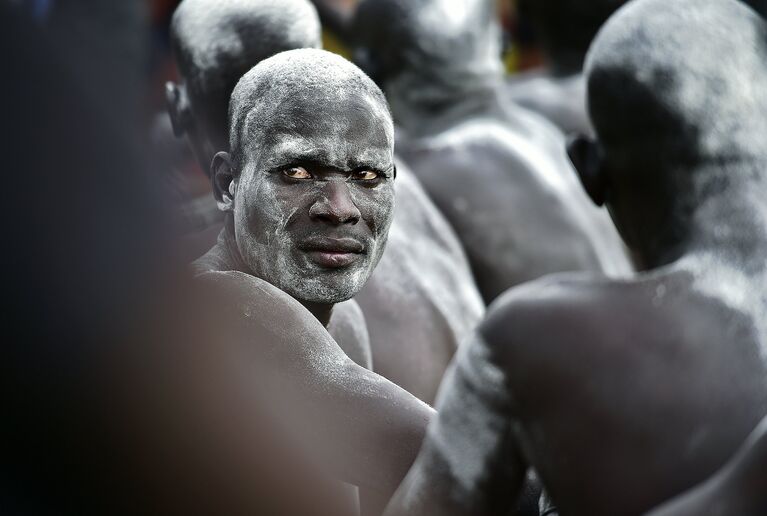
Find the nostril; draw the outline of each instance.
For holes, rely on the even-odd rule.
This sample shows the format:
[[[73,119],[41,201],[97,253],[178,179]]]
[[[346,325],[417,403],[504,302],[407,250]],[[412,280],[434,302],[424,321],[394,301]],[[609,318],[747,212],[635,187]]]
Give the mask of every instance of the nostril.
[[[361,218],[358,210],[353,204],[349,207],[345,206],[336,206],[328,202],[322,202],[320,201],[311,206],[309,213],[310,217],[316,220],[319,220],[334,224],[356,224]]]

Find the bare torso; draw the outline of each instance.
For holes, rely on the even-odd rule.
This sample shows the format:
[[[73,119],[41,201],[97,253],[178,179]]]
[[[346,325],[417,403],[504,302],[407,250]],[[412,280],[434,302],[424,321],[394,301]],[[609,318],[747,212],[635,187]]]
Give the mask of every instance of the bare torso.
[[[620,275],[631,269],[623,246],[605,211],[597,209],[587,197],[567,160],[562,136],[546,122],[491,95],[485,99],[478,99],[459,116],[435,121],[420,133],[429,135],[415,138],[405,134],[398,148],[457,233],[465,249],[481,292],[488,302],[511,286],[554,272],[579,270],[600,271]]]
[[[549,279],[531,284],[501,300],[484,332],[490,346],[500,352],[498,363],[507,375],[513,402],[513,418],[520,423],[518,435],[524,457],[538,470],[545,486],[563,513],[597,515],[638,514],[707,478],[730,457],[767,412],[767,297],[767,275],[747,276],[737,269],[705,260],[686,259],[666,268],[626,281]]]
[[[353,302],[336,304],[329,326],[334,336],[307,310],[291,297],[263,280],[232,269],[230,257],[220,239],[219,244],[194,264],[193,268],[202,282],[207,283],[222,302],[213,304],[230,320],[221,338],[234,338],[235,361],[254,368],[246,376],[245,388],[253,391],[262,402],[252,407],[263,418],[269,418],[284,429],[280,439],[293,443],[294,449],[303,451],[310,463],[322,465],[322,478],[318,477],[318,485],[325,486],[327,498],[342,508],[341,514],[358,514],[360,508],[355,485],[376,497],[388,499],[415,456],[432,410],[400,388],[350,360],[355,355],[360,363],[370,362],[370,352],[361,345],[366,335],[361,311]],[[296,494],[303,488],[297,485]]]

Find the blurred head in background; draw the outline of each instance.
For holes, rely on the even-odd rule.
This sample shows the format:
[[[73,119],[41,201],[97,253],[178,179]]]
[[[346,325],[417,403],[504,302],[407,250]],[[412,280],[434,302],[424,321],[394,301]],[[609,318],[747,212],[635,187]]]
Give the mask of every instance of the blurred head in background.
[[[171,40],[173,52],[182,80],[180,84],[168,83],[166,92],[168,109],[176,136],[186,135],[202,169],[208,174],[215,151],[228,149],[227,113],[230,96],[239,79],[257,63],[279,52],[299,48],[321,48],[320,22],[315,9],[307,0],[232,0],[225,2],[214,0],[183,0],[174,13],[171,24]]]
[[[401,103],[427,105],[436,108],[443,107],[472,93],[483,90],[490,83],[499,81],[503,74],[501,56],[501,38],[494,3],[487,0],[363,0],[358,6],[353,23],[353,31],[356,38],[355,60],[386,92],[397,120]]]

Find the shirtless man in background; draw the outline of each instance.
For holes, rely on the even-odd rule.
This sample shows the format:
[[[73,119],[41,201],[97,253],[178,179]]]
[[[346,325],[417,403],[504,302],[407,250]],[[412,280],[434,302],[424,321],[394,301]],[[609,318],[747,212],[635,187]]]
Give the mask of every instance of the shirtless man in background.
[[[363,0],[355,14],[354,31],[359,36],[355,58],[387,94],[399,132],[397,143],[398,154],[410,165],[426,189],[456,231],[466,251],[478,285],[487,303],[511,286],[552,272],[584,270],[623,274],[630,268],[619,237],[606,213],[590,203],[566,157],[563,136],[545,120],[512,104],[506,97],[500,53],[500,38],[492,2],[477,0],[456,3],[445,0]]]
[[[362,334],[369,332],[373,369],[428,403],[432,403],[442,376],[459,343],[474,329],[484,313],[484,307],[472,277],[466,257],[452,229],[413,175],[403,164],[399,164],[395,189],[397,203],[386,249],[369,282],[353,300],[337,304],[331,319],[331,332],[345,351],[360,364],[370,365],[368,346],[357,344]],[[239,78],[260,61],[280,51],[299,48],[318,48],[321,44],[317,14],[308,0],[240,0],[224,3],[212,0],[184,0],[174,14],[171,30],[174,52],[182,79],[181,84],[168,84],[168,107],[178,134],[185,134],[205,170],[209,170],[215,149],[228,149],[226,120],[229,96]],[[356,300],[365,314],[366,329],[362,328]],[[205,237],[213,245],[215,235]]]
[[[507,80],[507,88],[511,100],[524,107],[542,115],[560,128],[565,135],[576,134],[589,134],[593,132],[586,108],[586,83],[582,72],[585,57],[591,42],[601,26],[626,0],[522,0],[516,3],[519,11],[532,26],[546,58],[545,69],[528,71],[510,76]]]
[[[767,413],[767,236],[767,152],[761,140],[767,129],[767,50],[764,44],[765,20],[736,0],[699,0],[693,10],[686,0],[636,0],[619,11],[602,29],[590,51],[586,66],[590,110],[598,139],[581,138],[573,143],[569,152],[593,201],[606,204],[626,241],[642,260],[644,271],[633,278],[616,281],[582,274],[557,275],[510,290],[494,306],[471,344],[464,347],[444,380],[437,404],[439,414],[415,463],[389,509],[389,514],[501,514],[514,500],[517,486],[529,466],[536,468],[548,493],[564,515],[638,515],[707,479],[727,462]]]

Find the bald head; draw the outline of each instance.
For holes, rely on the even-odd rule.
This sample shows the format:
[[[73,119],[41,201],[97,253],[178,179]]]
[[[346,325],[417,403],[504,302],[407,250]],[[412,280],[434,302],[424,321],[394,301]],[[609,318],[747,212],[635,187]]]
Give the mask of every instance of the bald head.
[[[747,4],[751,6],[755,11],[759,13],[763,16],[767,15],[767,0],[744,0]]]
[[[501,72],[500,53],[500,35],[495,18],[494,1],[488,0],[362,0],[355,13],[354,29],[358,37],[358,48],[366,54],[361,63],[369,59],[382,84],[386,84],[402,72],[420,73],[444,87],[473,82]]]
[[[234,233],[240,255],[253,273],[301,300],[332,303],[349,299],[362,288],[380,258],[392,218],[394,204],[393,123],[385,100],[379,88],[358,68],[338,55],[320,50],[304,49],[284,52],[263,61],[243,76],[235,88],[230,103],[230,154],[220,153],[214,158],[213,173],[220,208],[230,214],[232,224],[226,227]]]
[[[741,2],[734,0],[696,0],[693,9],[689,0],[634,0],[616,13],[600,31],[588,55],[586,69],[590,115],[596,129],[598,143],[580,139],[570,144],[570,155],[587,190],[597,202],[606,202],[625,239],[633,246],[639,246],[647,256],[660,256],[663,250],[679,243],[689,232],[690,224],[707,225],[699,219],[707,206],[717,206],[719,219],[707,222],[721,224],[736,206],[750,206],[753,198],[763,198],[767,180],[767,149],[763,142],[767,129],[767,54],[765,21]]]
[[[383,94],[376,84],[356,66],[338,55],[321,50],[303,49],[281,53],[260,63],[242,77],[233,91],[229,109],[230,147],[234,156],[239,159],[256,137],[259,142],[273,144],[284,135],[300,135],[310,132],[333,132],[344,131],[349,112],[363,113],[370,123],[379,127],[383,132],[389,145],[393,146],[393,124],[387,103]],[[301,114],[306,110],[312,111],[311,121]],[[322,151],[331,155],[336,149],[326,148]]]
[[[748,157],[762,159],[767,155],[762,139],[767,132],[767,87],[767,52],[764,20],[743,4],[734,0],[697,0],[693,9],[686,0],[636,0],[622,10],[606,24],[595,41],[588,58],[587,67],[590,112],[600,138],[609,149],[653,150],[664,162],[677,163],[686,161],[723,160]]]
[[[563,73],[575,73],[581,70],[584,58],[592,41],[600,27],[621,5],[625,4],[628,0],[519,0],[518,5],[521,14],[531,21],[549,58],[554,69]]]
[[[234,87],[241,76],[257,63],[282,51],[300,48],[319,48],[321,44],[321,29],[316,11],[308,0],[183,0],[174,13],[171,26],[171,39],[176,60],[186,86],[191,110],[209,139],[213,141],[214,150],[221,150],[226,142],[226,120],[229,98]]]

